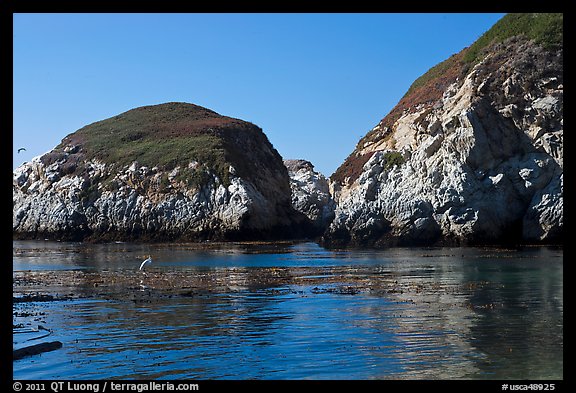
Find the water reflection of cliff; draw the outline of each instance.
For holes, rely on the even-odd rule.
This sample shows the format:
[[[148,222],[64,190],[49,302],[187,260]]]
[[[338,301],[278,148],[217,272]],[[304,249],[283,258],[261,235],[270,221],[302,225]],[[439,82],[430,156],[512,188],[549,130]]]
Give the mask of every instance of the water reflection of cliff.
[[[563,275],[561,255],[542,249],[543,255],[525,254],[493,255],[482,254],[463,258],[430,258],[430,262],[423,265],[418,263],[395,269],[396,290],[388,291],[390,296],[406,303],[402,317],[396,319],[397,327],[382,323],[381,330],[393,328],[403,357],[403,376],[409,378],[472,379],[563,379]],[[386,316],[376,314],[374,320],[385,320]]]
[[[511,378],[524,379],[563,379],[563,273],[561,261],[541,259],[518,259],[508,262],[495,260],[487,261],[478,268],[466,270],[469,280],[476,282],[489,281],[497,284],[481,286],[471,293],[470,302],[478,316],[477,321],[471,328],[470,339],[475,348],[486,355],[486,361],[480,363],[479,367],[485,375],[495,379]]]

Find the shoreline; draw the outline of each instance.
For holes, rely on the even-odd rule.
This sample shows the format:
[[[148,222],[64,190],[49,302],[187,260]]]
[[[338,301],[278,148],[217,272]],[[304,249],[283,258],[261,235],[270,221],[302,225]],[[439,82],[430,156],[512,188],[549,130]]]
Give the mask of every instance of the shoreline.
[[[356,251],[381,251],[399,249],[431,249],[452,248],[456,249],[463,248],[507,250],[515,251],[524,248],[551,248],[564,249],[564,243],[523,243],[511,244],[505,243],[501,244],[483,243],[474,244],[438,243],[426,245],[398,245],[386,247],[374,247],[354,246],[350,245],[342,247],[332,247],[326,245],[318,239],[298,239],[276,240],[214,241],[209,240],[197,241],[154,241],[152,242],[144,240],[108,241],[97,242],[87,241],[74,241],[54,239],[21,239],[13,237],[12,242],[37,243],[63,244],[72,244],[92,246],[130,245],[143,246],[148,246],[160,248],[167,247],[175,247],[185,249],[192,249],[197,250],[241,247],[264,246],[272,247],[279,246],[289,246],[310,243],[314,244],[327,251],[337,252]]]

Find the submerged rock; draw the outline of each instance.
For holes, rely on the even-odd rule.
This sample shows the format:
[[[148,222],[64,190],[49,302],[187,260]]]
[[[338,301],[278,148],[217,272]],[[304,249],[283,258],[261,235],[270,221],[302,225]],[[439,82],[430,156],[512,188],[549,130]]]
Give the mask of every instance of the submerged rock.
[[[26,357],[35,355],[56,350],[62,348],[63,344],[59,341],[53,341],[49,342],[45,342],[24,347],[13,351],[13,360],[18,360]]]

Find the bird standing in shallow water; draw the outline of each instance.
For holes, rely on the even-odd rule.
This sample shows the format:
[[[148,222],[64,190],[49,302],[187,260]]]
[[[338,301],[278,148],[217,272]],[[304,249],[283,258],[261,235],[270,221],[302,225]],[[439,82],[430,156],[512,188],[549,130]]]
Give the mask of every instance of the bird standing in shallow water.
[[[139,270],[145,272],[144,267],[149,264],[152,263],[152,260],[150,255],[148,255],[148,258],[143,261],[140,266]]]

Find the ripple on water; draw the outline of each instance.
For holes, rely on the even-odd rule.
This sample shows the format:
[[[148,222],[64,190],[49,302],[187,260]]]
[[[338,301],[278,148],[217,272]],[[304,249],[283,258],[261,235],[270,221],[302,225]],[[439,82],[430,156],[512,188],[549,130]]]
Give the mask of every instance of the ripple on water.
[[[527,257],[506,252],[504,260],[498,260],[499,253],[464,250],[455,255],[454,250],[423,251],[395,250],[389,252],[331,252],[307,246],[275,254],[259,253],[214,253],[205,258],[224,258],[219,269],[187,266],[220,289],[200,295],[191,290],[189,296],[142,296],[136,299],[128,292],[105,298],[100,292],[88,298],[58,301],[14,303],[13,325],[25,327],[40,323],[52,331],[51,338],[64,344],[62,349],[13,362],[15,379],[97,379],[105,378],[148,379],[455,379],[563,378],[563,318],[562,263],[544,251],[541,259],[532,249]],[[160,276],[185,266],[186,253],[177,252],[177,263],[157,267]],[[113,274],[114,255],[129,258],[129,245],[123,245],[126,252],[107,254],[105,267]],[[65,266],[78,266],[87,261],[74,259],[74,255],[83,255],[76,247],[73,255],[66,255]],[[230,257],[242,261],[243,266],[230,267]],[[261,270],[258,266],[275,266],[282,259],[283,267]],[[42,251],[34,249],[34,263],[38,263]],[[18,254],[20,264],[26,264],[25,251]],[[324,262],[328,267],[305,267]],[[142,253],[141,245],[131,255]]]

